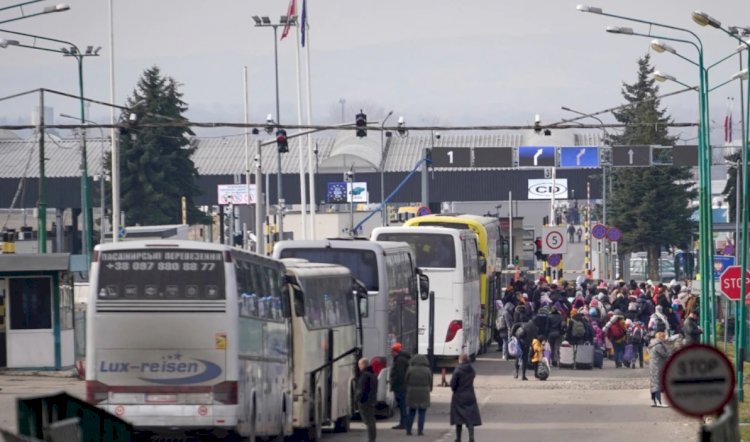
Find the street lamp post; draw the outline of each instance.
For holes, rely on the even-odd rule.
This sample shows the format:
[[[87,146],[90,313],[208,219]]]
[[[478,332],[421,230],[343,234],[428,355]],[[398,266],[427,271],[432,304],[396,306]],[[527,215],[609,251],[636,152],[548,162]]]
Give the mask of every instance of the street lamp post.
[[[748,131],[750,127],[747,123],[750,112],[750,87],[748,87],[748,101],[743,120],[745,124],[745,130],[743,130],[742,151],[742,194],[745,199],[742,210],[742,232],[741,253],[741,270],[743,276],[747,270],[748,262],[748,215],[750,211],[746,199],[748,195],[748,154]],[[745,299],[747,295],[745,284],[741,284],[740,299],[736,305],[739,327],[737,328],[738,334],[735,339],[737,344],[737,350],[735,356],[735,364],[737,375],[738,394],[740,401],[744,400],[744,389],[743,385],[744,377],[745,342],[745,326],[746,314]],[[731,37],[736,39],[740,44],[745,46],[748,59],[748,68],[750,68],[750,43],[742,40],[736,27],[731,30],[725,29],[718,20],[701,11],[695,11],[692,15],[693,21],[701,26],[710,26],[721,30]],[[736,74],[733,78],[747,78],[747,70]]]
[[[255,23],[255,27],[269,27],[273,29],[274,41],[274,60],[275,82],[276,126],[281,124],[280,112],[279,89],[278,49],[277,31],[278,27],[296,26],[296,16],[281,16],[279,23],[272,23],[269,17],[265,16],[253,16],[252,18]],[[278,217],[278,225],[279,237],[283,239],[283,208],[284,202],[282,190],[282,181],[281,152],[277,149],[277,195]]]
[[[71,8],[66,4],[60,4],[52,6],[45,7],[42,11],[35,13],[26,15],[24,14],[22,6],[33,3],[43,0],[31,0],[23,3],[0,8],[0,12],[1,11],[17,7],[21,9],[22,16],[18,17],[1,21],[0,20],[0,24],[8,23],[24,19],[47,14],[59,12],[63,12],[68,10]]]
[[[76,45],[68,41],[8,30],[0,30],[0,32],[8,33],[57,43],[61,43],[69,46],[58,50],[31,45],[25,45],[13,40],[5,40],[6,44],[0,47],[6,47],[10,44],[15,46],[57,53],[76,58],[77,63],[80,109],[80,122],[85,124],[85,102],[84,95],[83,62],[84,57],[98,56],[101,47],[95,48],[89,45],[84,54]],[[90,198],[88,186],[87,148],[86,143],[85,130],[82,129],[81,164],[81,197],[83,216],[83,254],[86,258],[87,267],[90,263],[91,253],[93,246],[92,233],[93,225],[90,210]],[[45,111],[40,108],[40,112]]]
[[[602,163],[602,224],[607,225],[607,220],[607,164]],[[566,111],[597,120],[600,124],[605,140],[609,135],[602,120],[594,115],[584,113],[562,105],[561,109]],[[609,280],[609,269],[607,249],[605,247],[604,254],[604,279]]]
[[[713,342],[715,323],[709,316],[711,301],[715,300],[713,279],[712,262],[713,250],[710,185],[711,181],[711,153],[707,125],[709,121],[707,105],[707,74],[703,65],[703,47],[702,42],[696,34],[690,30],[660,23],[629,17],[606,13],[601,8],[582,5],[578,5],[577,9],[582,12],[586,12],[644,24],[655,27],[665,28],[690,34],[696,41],[659,37],[666,40],[677,41],[690,44],[695,47],[698,53],[698,63],[700,83],[699,104],[700,110],[699,117],[700,121],[699,130],[699,224],[700,240],[700,264],[701,284],[700,321],[707,333],[703,335],[704,342]],[[629,28],[609,28],[608,32],[630,35],[644,35],[635,33]],[[661,49],[677,55],[674,49],[666,47],[651,45],[657,51]],[[679,56],[692,63],[697,64],[681,56]]]
[[[105,182],[110,181],[110,177],[106,176],[103,171],[97,174],[92,176],[93,180],[100,183],[100,231],[99,244],[103,244],[105,240],[106,229],[107,223],[105,201]],[[62,113],[58,116],[65,118],[76,120],[80,118]],[[99,129],[101,141],[105,139],[103,131],[100,126]],[[88,119],[84,121],[90,125],[96,125],[97,123]],[[101,160],[102,169],[103,169],[104,164],[103,154]]]
[[[384,127],[387,121],[393,113],[392,109],[386,116],[381,124],[380,139],[381,137],[381,152],[380,175],[381,208],[381,225],[386,227],[387,223],[387,213],[385,204],[384,176],[385,159]]]

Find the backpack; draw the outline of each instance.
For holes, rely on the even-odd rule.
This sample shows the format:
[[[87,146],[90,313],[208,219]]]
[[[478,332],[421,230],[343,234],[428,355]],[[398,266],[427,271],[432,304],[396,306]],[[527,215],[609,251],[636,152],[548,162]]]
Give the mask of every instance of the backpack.
[[[575,338],[583,338],[585,335],[585,326],[583,322],[579,320],[573,319],[572,331],[571,335]]]
[[[520,349],[518,341],[518,339],[514,336],[509,340],[508,345],[508,354],[512,357],[516,358],[519,357],[520,353]]]
[[[622,319],[618,319],[610,325],[609,332],[610,338],[614,340],[618,340],[623,337],[626,333],[621,324]]]
[[[631,341],[637,343],[643,342],[642,341],[644,337],[644,333],[642,325],[638,323],[634,323],[632,327],[631,334]]]
[[[504,314],[500,313],[496,318],[495,323],[495,328],[499,331],[506,330],[507,328],[507,321]]]

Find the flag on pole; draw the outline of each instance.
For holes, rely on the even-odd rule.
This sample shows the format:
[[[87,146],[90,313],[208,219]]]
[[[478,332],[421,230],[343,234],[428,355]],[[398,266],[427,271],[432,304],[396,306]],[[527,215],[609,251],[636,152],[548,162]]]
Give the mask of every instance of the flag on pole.
[[[289,6],[286,14],[287,20],[281,35],[280,40],[283,40],[288,34],[290,30],[293,16],[296,16],[296,0],[290,0]]]
[[[724,121],[724,140],[725,144],[731,143],[733,140],[732,127],[733,123],[732,118],[732,111],[730,103],[732,102],[728,98],[727,114]]]
[[[303,0],[302,4],[301,21],[301,47],[305,47],[307,21],[306,0]]]

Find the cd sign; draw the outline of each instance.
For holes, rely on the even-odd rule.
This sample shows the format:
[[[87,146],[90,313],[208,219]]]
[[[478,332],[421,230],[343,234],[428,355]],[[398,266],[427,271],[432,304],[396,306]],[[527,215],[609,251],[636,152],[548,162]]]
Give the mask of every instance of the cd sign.
[[[528,179],[528,199],[551,199],[553,192],[556,199],[568,199],[568,186],[567,179],[556,179],[553,187],[553,180],[549,179]]]

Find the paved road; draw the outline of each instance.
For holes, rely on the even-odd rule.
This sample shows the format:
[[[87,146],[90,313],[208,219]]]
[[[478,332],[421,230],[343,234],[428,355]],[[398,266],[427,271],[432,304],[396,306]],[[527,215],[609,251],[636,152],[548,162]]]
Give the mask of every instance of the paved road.
[[[512,362],[500,361],[495,353],[491,353],[479,358],[474,365],[478,373],[475,383],[484,424],[476,429],[476,442],[553,441],[636,441],[697,440],[698,425],[696,421],[681,416],[670,408],[651,408],[648,387],[648,369],[615,369],[611,361],[606,361],[604,369],[591,371],[553,370],[550,379],[543,382],[535,380],[523,381],[512,379]],[[417,438],[416,441],[454,441],[454,434],[449,425],[450,392],[448,388],[435,387],[432,398],[433,404],[428,412],[424,438]],[[407,437],[403,431],[390,429],[396,423],[392,419],[378,422],[379,440],[398,441],[412,441],[415,436]],[[366,441],[363,424],[355,422],[350,433],[325,435],[336,441]],[[467,440],[466,429],[462,440]],[[437,374],[436,383],[441,380]]]
[[[553,370],[550,379],[543,382],[535,380],[523,381],[512,379],[512,362],[499,360],[497,352],[492,352],[478,359],[474,364],[478,374],[475,384],[484,424],[476,430],[476,442],[553,441],[639,441],[696,440],[698,422],[682,417],[670,408],[651,408],[648,390],[648,369],[614,369],[612,361],[606,361],[604,369],[591,371]],[[83,382],[70,378],[35,376],[0,375],[0,427],[15,430],[15,398],[21,396],[37,396],[63,390],[81,398],[85,392]],[[395,419],[378,421],[379,440],[396,441],[454,441],[454,436],[449,424],[450,389],[436,386],[432,396],[433,405],[428,412],[425,438],[407,437],[404,432],[391,429]],[[348,434],[325,434],[324,439],[340,442],[367,440],[362,423],[354,422]],[[440,382],[441,375],[436,373],[435,386]]]

